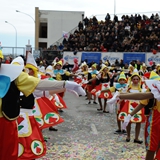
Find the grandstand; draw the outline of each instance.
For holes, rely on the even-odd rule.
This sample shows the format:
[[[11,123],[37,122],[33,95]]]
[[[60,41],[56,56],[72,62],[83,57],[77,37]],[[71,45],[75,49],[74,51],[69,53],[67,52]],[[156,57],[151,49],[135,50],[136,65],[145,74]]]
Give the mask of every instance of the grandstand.
[[[158,13],[152,13],[150,17],[143,15],[138,14],[126,15],[119,16],[115,15],[114,16],[113,20],[111,20],[111,15],[108,13],[104,18],[104,20],[98,21],[95,15],[91,18],[84,17],[83,21],[78,22],[78,27],[74,32],[70,34],[69,38],[63,38],[62,44],[64,48],[60,51],[90,51],[95,52],[99,51],[104,52],[108,51],[109,52],[155,52],[160,50],[160,22]],[[51,48],[48,48],[48,50],[52,50],[53,47],[58,49],[59,46],[55,45],[51,45]]]

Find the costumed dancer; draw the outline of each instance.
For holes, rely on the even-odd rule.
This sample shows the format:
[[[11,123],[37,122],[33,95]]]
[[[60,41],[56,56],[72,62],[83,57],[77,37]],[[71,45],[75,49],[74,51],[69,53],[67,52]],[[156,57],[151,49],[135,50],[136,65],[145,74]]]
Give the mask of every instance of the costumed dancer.
[[[67,107],[63,99],[59,96],[58,95],[57,93],[65,92],[65,88],[60,89],[51,91],[49,91],[49,94],[44,95],[47,96],[47,97],[52,103],[54,107],[54,109],[57,108],[57,110],[56,110],[58,114],[58,109],[63,109],[67,108]],[[50,64],[46,69],[45,73],[46,77],[50,80],[54,80],[53,75],[53,68]],[[50,129],[48,130],[53,131],[58,131],[58,129],[57,129],[52,126],[48,128]]]
[[[138,96],[141,99],[145,99],[146,100],[141,100],[139,105],[125,118],[123,126],[125,127],[128,125],[128,121],[140,110],[143,108],[145,108],[146,121],[145,130],[145,143],[147,151],[146,158],[146,160],[153,160],[154,158],[155,152],[157,152],[155,158],[156,160],[160,159],[160,152],[159,154],[160,148],[160,140],[159,135],[160,127],[159,129],[160,123],[159,119],[160,113],[160,108],[159,110],[160,104],[160,102],[156,99],[154,98],[155,97],[159,97],[159,91],[157,91],[158,87],[158,82],[154,83],[156,85],[152,85],[152,80],[156,80],[158,81],[160,80],[160,76],[153,71],[152,71],[150,75],[150,80],[146,81],[151,84],[147,86],[153,86],[152,93],[155,94],[149,97],[148,96],[147,98],[148,94]],[[119,98],[137,98],[137,96],[133,94],[132,97],[127,97],[125,94],[123,97],[123,95]]]
[[[125,76],[124,72],[121,72],[118,79],[118,83],[114,83],[114,86],[106,90],[101,91],[104,92],[108,92],[108,90],[112,92],[115,92],[115,94],[120,93],[125,93],[127,92],[127,88],[128,86],[126,82],[127,82],[126,76]],[[118,100],[116,103],[117,118],[117,122],[118,130],[117,130],[113,133],[118,134],[122,133],[125,134],[126,134],[126,132],[123,128],[122,130],[121,123],[122,122],[118,119],[120,111],[124,105],[125,101],[123,100]]]
[[[60,116],[57,111],[56,108],[47,97],[49,96],[49,91],[43,91],[35,90],[34,93],[35,99],[35,103],[33,111],[35,117],[37,122],[38,122],[40,129],[49,128],[53,126],[61,123],[65,121],[60,117]],[[29,69],[29,73],[28,74],[35,77],[38,77],[38,70],[37,65],[32,54],[28,52],[26,64],[25,68]],[[66,89],[62,89],[60,90],[64,90]],[[57,91],[56,89],[55,92]]]
[[[138,71],[140,76],[144,76],[144,74],[148,72],[147,67],[145,63],[143,63],[139,71]]]
[[[45,73],[45,68],[42,61],[40,61],[40,63],[38,67],[40,74],[44,75]]]
[[[133,116],[128,126],[127,127],[127,135],[126,142],[130,142],[130,135],[131,127],[131,123],[136,123],[135,132],[135,136],[134,143],[138,143],[140,144],[144,142],[140,140],[139,141],[139,136],[141,125],[145,120],[144,111],[144,109],[140,110],[134,117]],[[141,77],[139,75],[137,70],[135,69],[131,77],[130,78],[129,85],[127,91],[127,92],[132,93],[137,93],[142,91],[141,86]],[[139,101],[126,101],[124,105],[120,111],[118,118],[120,121],[124,121],[125,116],[126,116],[131,113],[134,108],[139,104]]]
[[[151,90],[151,92],[131,94],[123,94],[117,95],[117,98],[122,99],[132,99],[141,100],[139,105],[126,117],[125,117],[123,125],[124,129],[127,126],[133,116],[143,108],[145,108],[146,121],[145,130],[145,143],[147,152],[146,155],[146,160],[151,160],[156,159],[159,160],[160,158],[160,145],[159,147],[160,141],[159,135],[160,127],[159,128],[160,124],[159,118],[160,114],[160,90],[160,82],[159,84],[160,77],[156,73],[152,71],[150,76],[150,80],[146,80],[147,87],[148,86]],[[155,154],[155,152],[156,153],[156,157]]]
[[[46,154],[46,145],[43,138],[42,133],[39,128],[38,124],[35,119],[33,114],[32,111],[34,104],[34,98],[33,94],[30,94],[28,97],[24,96],[22,92],[20,94],[20,114],[17,120],[18,128],[18,132],[19,142],[18,146],[19,150],[18,155],[18,160],[31,159],[36,159],[42,157]],[[22,58],[20,57],[18,57],[14,59],[11,64],[24,66],[24,62]]]
[[[74,63],[74,67],[73,65],[72,72],[75,73],[76,73],[77,70],[78,72],[79,67],[78,63],[78,59],[76,58],[75,57],[73,61]]]
[[[107,99],[112,98],[112,96],[111,92],[101,92],[104,90],[110,87],[110,83],[109,85],[111,75],[112,75],[109,71],[108,67],[104,64],[102,64],[101,69],[99,72],[99,80],[96,81],[99,81],[100,84],[94,88],[91,92],[92,95],[93,93],[93,95],[98,97],[99,105],[100,103],[100,108],[96,110],[99,111],[103,111],[103,113],[109,113],[109,111],[106,111],[107,101]],[[102,100],[100,99],[104,99],[104,104],[102,107]]]
[[[2,129],[1,128],[0,135],[0,159],[3,160],[17,160],[18,158],[18,132],[16,119],[18,118],[20,111],[19,96],[21,91],[26,97],[30,95],[35,89],[43,91],[47,90],[51,90],[64,88],[72,90],[76,92],[78,92],[78,94],[83,94],[84,90],[81,87],[81,86],[74,82],[62,81],[57,81],[41,80],[32,76],[30,76],[26,73],[22,72],[24,66],[20,65],[6,64],[1,64],[2,62],[3,56],[2,51],[0,51],[0,81],[1,85],[0,96],[0,125]]]
[[[88,66],[85,61],[80,65],[79,69],[80,68],[81,69],[77,70],[76,74],[79,76],[75,77],[74,81],[81,85],[86,91],[87,94],[87,88],[86,90],[87,86],[87,84],[88,80],[87,82],[88,70]]]
[[[100,81],[96,81],[100,78],[98,76],[99,72],[97,70],[97,65],[96,63],[92,64],[91,69],[91,70],[88,71],[88,76],[87,91],[87,96],[89,101],[88,104],[91,104],[92,95],[91,92],[96,86],[97,84],[97,82],[100,83],[98,82]],[[96,104],[97,104],[96,100],[96,96],[94,94],[94,99],[93,103]]]
[[[69,78],[69,76],[74,76],[74,74],[71,74],[71,73],[67,71],[62,69],[63,61],[64,60],[61,60],[56,63],[54,71],[55,79],[59,81],[64,80],[68,80]],[[60,92],[62,93],[57,93],[63,98],[64,97],[64,93],[66,92]],[[59,109],[59,112],[63,112],[63,110],[61,109]]]

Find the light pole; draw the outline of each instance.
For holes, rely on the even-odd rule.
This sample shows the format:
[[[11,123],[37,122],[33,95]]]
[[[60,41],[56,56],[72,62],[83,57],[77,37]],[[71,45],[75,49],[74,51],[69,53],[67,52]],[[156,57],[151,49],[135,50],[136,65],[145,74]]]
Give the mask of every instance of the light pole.
[[[16,46],[15,51],[15,56],[17,56],[17,30],[15,26],[7,21],[4,22],[7,23],[11,25],[15,30],[16,35],[15,38],[15,48]]]
[[[35,19],[30,15],[26,13],[22,12],[18,10],[15,11],[26,15],[30,17],[33,21],[36,26],[36,24]]]
[[[30,15],[26,13],[22,12],[18,10],[15,11],[26,15],[30,17],[34,22],[35,24],[35,22],[34,18]]]
[[[116,0],[114,0],[114,17],[116,13]]]

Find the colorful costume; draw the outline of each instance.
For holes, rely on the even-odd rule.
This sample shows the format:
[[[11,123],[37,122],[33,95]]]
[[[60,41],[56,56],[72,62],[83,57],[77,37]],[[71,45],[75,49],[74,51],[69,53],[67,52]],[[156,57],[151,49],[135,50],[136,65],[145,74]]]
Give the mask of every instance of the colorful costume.
[[[124,105],[120,111],[119,116],[118,114],[118,118],[120,121],[124,121],[124,117],[131,113],[137,106],[139,103],[139,101],[131,100],[126,100]],[[144,109],[141,109],[140,111],[133,116],[132,117],[130,122],[135,123],[141,123],[145,122]],[[132,93],[136,93],[141,92],[141,83],[140,81],[137,87],[136,85],[136,87],[131,84],[129,86],[127,90],[127,92]],[[139,75],[137,73],[133,73],[131,77],[130,78],[134,77],[132,76],[137,76],[141,79]]]

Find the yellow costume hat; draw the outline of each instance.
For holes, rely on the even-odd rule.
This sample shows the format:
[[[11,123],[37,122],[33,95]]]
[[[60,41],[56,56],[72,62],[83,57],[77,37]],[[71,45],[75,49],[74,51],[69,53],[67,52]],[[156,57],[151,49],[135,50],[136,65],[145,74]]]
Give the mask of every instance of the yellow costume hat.
[[[58,64],[62,66],[63,64],[62,60],[59,61],[55,64]]]
[[[140,75],[138,74],[138,70],[135,68],[130,78],[132,79],[133,76],[137,76],[141,79]]]
[[[160,70],[160,64],[157,64],[156,67],[157,70]]]
[[[130,70],[128,71],[133,71],[134,73],[134,68],[130,63],[128,69]]]
[[[126,77],[124,73],[125,72],[121,72],[119,76],[118,81],[121,79],[123,79],[127,81]]]
[[[104,65],[108,66],[108,62],[107,61],[103,63],[106,64]]]
[[[97,64],[95,63],[91,65],[93,66],[91,67],[94,67],[96,69],[97,68]]]
[[[2,50],[0,50],[0,58],[3,59],[4,58],[3,55]]]
[[[152,70],[149,78],[151,80],[160,80],[160,76],[156,73],[153,71]]]
[[[144,64],[143,62],[142,67],[147,67],[145,63]]]
[[[104,70],[105,68],[109,69],[108,68],[105,64],[102,64],[101,67],[100,72]]]
[[[38,75],[38,68],[34,58],[32,54],[29,52],[27,56],[27,60],[26,63],[25,68],[31,68],[34,72],[34,76],[37,77],[38,77],[37,73]]]

